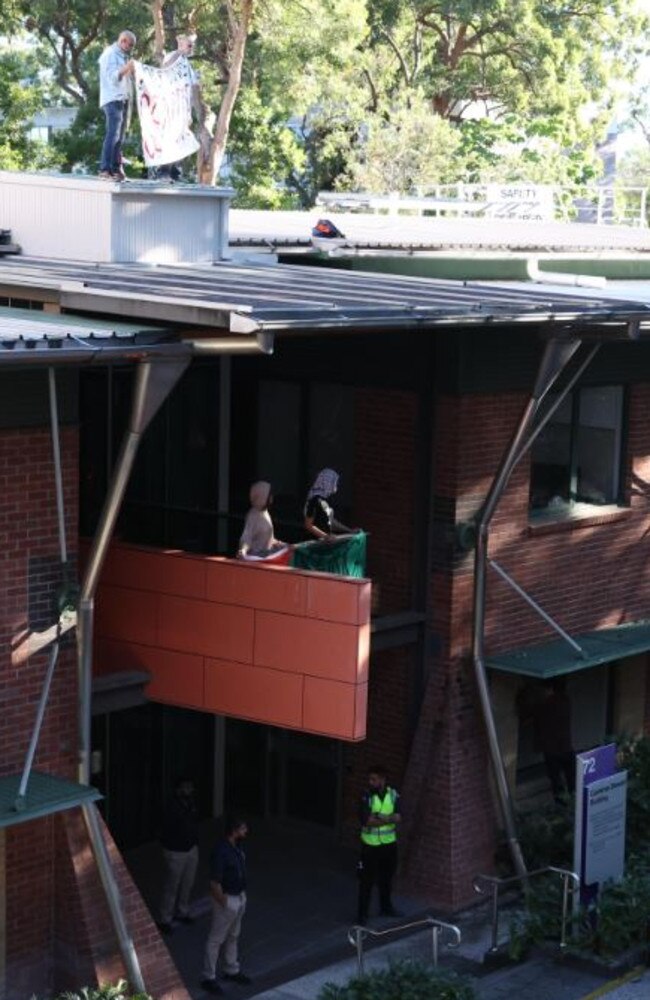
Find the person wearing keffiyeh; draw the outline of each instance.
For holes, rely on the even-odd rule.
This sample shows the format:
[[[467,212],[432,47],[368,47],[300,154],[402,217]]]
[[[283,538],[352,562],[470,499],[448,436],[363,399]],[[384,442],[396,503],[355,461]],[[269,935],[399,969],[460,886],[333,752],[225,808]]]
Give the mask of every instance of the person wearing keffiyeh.
[[[334,535],[352,533],[355,529],[350,528],[336,520],[333,509],[328,501],[337,492],[339,476],[335,470],[328,468],[324,468],[317,475],[307,495],[304,510],[304,524],[307,531],[318,539],[327,539]]]

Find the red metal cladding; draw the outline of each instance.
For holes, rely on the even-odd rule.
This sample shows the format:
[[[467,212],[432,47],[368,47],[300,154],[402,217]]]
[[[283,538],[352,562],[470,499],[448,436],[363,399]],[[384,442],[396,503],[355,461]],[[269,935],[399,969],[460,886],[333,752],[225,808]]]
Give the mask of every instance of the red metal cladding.
[[[145,670],[151,676],[146,693],[152,700],[353,741],[365,738],[370,626],[370,581],[219,558],[116,544],[110,550],[97,597],[95,673],[100,674],[121,670]]]

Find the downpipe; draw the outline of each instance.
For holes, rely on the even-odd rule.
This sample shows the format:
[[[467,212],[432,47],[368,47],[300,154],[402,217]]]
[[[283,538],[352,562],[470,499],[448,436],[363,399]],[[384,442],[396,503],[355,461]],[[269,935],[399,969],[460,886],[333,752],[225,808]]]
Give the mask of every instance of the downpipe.
[[[495,476],[477,522],[474,569],[472,659],[476,683],[487,736],[490,759],[509,849],[516,875],[526,877],[527,869],[517,834],[513,803],[499,741],[490,695],[484,656],[487,567],[490,523],[515,466],[526,450],[531,428],[541,402],[581,344],[580,340],[555,338],[546,343],[532,394],[523,411],[507,451]]]

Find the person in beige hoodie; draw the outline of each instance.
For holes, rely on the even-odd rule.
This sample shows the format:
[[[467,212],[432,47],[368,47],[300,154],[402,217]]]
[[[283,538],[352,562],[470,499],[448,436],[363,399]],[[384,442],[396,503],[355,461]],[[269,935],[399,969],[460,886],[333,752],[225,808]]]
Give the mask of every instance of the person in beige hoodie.
[[[269,507],[272,501],[271,484],[265,481],[259,481],[252,484],[249,495],[251,507],[247,514],[237,553],[237,558],[266,558],[287,544],[275,538],[272,520],[269,511]]]

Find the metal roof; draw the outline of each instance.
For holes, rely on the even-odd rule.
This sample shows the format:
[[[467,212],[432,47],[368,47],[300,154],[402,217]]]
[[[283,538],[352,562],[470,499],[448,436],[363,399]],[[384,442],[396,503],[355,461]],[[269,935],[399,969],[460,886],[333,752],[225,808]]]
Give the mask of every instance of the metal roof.
[[[246,265],[224,262],[215,265],[167,266],[68,263],[24,258],[0,260],[0,296],[56,302],[66,310],[137,318],[150,323],[178,324],[191,336],[190,327],[236,334],[282,333],[364,329],[402,330],[435,328],[440,326],[499,325],[526,322],[537,324],[614,324],[620,332],[630,320],[650,318],[650,302],[629,297],[617,298],[601,290],[577,290],[524,283],[498,284],[452,281],[281,265]]]
[[[542,679],[575,672],[583,669],[645,652],[650,648],[650,621],[639,621],[608,628],[596,630],[572,637],[582,649],[585,655],[581,656],[560,639],[553,640],[546,643],[521,647],[507,652],[495,654],[486,658],[486,664],[490,669]]]
[[[31,771],[25,798],[20,808],[16,808],[21,775],[0,778],[0,829],[11,826],[99,800],[103,797],[95,788],[78,784],[52,775]]]
[[[229,242],[233,246],[311,246],[311,228],[321,217],[329,218],[345,235],[348,248],[394,248],[426,250],[458,250],[585,251],[623,251],[650,252],[650,230],[629,226],[498,218],[465,218],[419,217],[405,214],[389,215],[336,211],[323,206],[307,211],[274,211],[231,209],[229,216]]]
[[[29,362],[43,359],[49,363],[71,359],[91,362],[101,356],[104,360],[107,355],[127,359],[130,355],[140,359],[145,355],[179,351],[177,335],[168,329],[146,326],[139,323],[117,323],[100,318],[87,319],[60,314],[48,314],[38,310],[0,307],[0,361]]]

